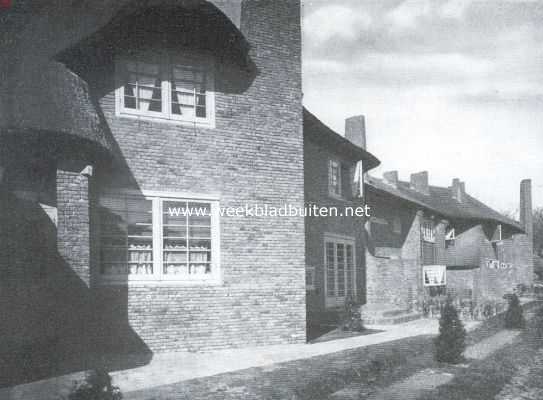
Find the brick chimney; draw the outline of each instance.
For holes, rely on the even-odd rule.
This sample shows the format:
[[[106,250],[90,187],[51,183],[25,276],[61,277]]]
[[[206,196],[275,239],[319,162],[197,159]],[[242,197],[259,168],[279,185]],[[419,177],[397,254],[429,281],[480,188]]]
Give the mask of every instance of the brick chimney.
[[[520,224],[530,239],[533,240],[533,227],[532,204],[532,194],[531,179],[523,179],[520,184]]]
[[[345,120],[345,137],[354,144],[366,150],[366,139],[365,122],[365,118],[362,114],[357,116],[353,116]]]
[[[387,183],[395,187],[397,187],[399,178],[398,177],[398,171],[394,170],[395,171],[388,171],[383,173],[383,177],[386,183]]]
[[[459,180],[461,179],[458,178],[454,178],[452,182],[452,186],[449,187],[451,194],[452,197],[459,202],[463,202],[465,198],[465,183]]]
[[[422,171],[420,172],[411,174],[410,179],[410,188],[416,191],[427,195],[429,194],[428,177],[428,171]]]

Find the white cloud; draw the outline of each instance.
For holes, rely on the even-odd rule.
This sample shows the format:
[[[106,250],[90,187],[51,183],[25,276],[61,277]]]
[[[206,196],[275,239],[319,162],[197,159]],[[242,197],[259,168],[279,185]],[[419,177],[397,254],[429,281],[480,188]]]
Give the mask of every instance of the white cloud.
[[[391,22],[395,28],[403,29],[415,27],[418,19],[422,17],[427,17],[432,14],[433,6],[430,0],[406,0],[386,14],[386,19]]]
[[[440,12],[441,16],[448,18],[460,19],[463,15],[468,6],[474,1],[472,0],[449,0],[440,8]]]
[[[343,39],[352,40],[361,32],[367,29],[370,25],[372,21],[371,16],[361,9],[354,10],[345,6],[334,5],[322,7],[303,19],[303,32],[313,42],[322,42],[332,37],[336,37]]]

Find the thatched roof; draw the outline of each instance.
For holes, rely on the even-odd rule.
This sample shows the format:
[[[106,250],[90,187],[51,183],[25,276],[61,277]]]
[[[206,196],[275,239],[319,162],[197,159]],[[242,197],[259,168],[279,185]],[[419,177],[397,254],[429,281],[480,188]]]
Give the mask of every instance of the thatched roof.
[[[76,41],[92,29],[89,23],[77,23],[87,19],[75,10],[62,8],[61,2],[51,3],[23,1],[15,2],[12,10],[4,13],[2,23],[3,30],[0,46],[0,59],[10,61],[1,65],[0,96],[0,139],[28,143],[29,137],[38,138],[38,143],[45,143],[44,138],[49,137],[56,143],[80,138],[82,147],[94,148],[100,150],[108,150],[108,144],[97,112],[91,101],[86,83],[61,64],[53,60],[55,54],[70,43]]]
[[[304,138],[329,148],[333,151],[337,152],[356,161],[363,160],[364,171],[369,171],[379,165],[380,161],[374,155],[362,148],[356,145],[349,140],[334,131],[322,122],[313,114],[304,108],[303,113],[303,124]]]
[[[203,7],[214,10],[219,18],[226,18],[224,14],[208,2],[200,0],[105,0],[88,2],[76,1],[68,2],[60,0],[44,1],[18,0],[11,9],[0,16],[2,31],[0,38],[0,59],[10,61],[0,64],[0,141],[18,141],[24,138],[24,144],[61,143],[70,142],[69,152],[74,151],[74,142],[91,151],[107,151],[111,148],[103,122],[90,94],[81,69],[94,61],[101,46],[107,46],[112,37],[122,37],[123,21],[132,18],[132,14],[154,7],[166,6]],[[227,22],[228,28],[236,38],[235,43],[241,59],[248,48],[233,23]],[[232,41],[232,36],[223,33],[212,38],[215,44],[225,48],[223,41]],[[222,2],[218,1],[223,10],[230,11]],[[165,25],[166,29],[177,28],[170,23]]]

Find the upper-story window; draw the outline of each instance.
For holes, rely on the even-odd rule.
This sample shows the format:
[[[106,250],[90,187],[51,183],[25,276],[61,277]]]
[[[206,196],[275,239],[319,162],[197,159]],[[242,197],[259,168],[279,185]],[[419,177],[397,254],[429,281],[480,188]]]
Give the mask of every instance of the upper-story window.
[[[214,120],[214,71],[212,63],[209,57],[186,54],[180,58],[169,55],[141,55],[137,57],[119,59],[117,63],[117,89],[116,94],[118,115],[127,115],[140,116],[208,125],[212,125]]]
[[[328,175],[328,191],[330,196],[337,197],[342,197],[342,168],[341,163],[335,160],[329,160]]]
[[[432,221],[423,221],[421,225],[421,228],[422,240],[426,242],[435,243],[435,230],[434,225]]]

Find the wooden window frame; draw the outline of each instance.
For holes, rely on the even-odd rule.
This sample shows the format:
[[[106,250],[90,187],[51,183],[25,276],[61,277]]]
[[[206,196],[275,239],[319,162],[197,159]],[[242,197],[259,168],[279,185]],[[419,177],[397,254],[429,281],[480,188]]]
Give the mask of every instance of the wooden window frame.
[[[194,195],[187,193],[181,193],[146,191],[138,192],[127,190],[103,192],[101,197],[116,196],[133,196],[152,201],[152,229],[153,273],[146,275],[128,274],[111,275],[101,274],[102,258],[99,259],[98,278],[99,284],[110,285],[118,285],[135,283],[146,284],[222,284],[222,279],[220,261],[221,257],[220,248],[220,223],[219,200],[216,196]],[[166,274],[163,270],[163,254],[164,250],[163,231],[163,205],[164,201],[172,201],[208,204],[211,210],[210,221],[210,250],[211,256],[210,273],[204,274]],[[187,248],[187,257],[191,249]],[[187,265],[191,261],[187,259]],[[102,241],[100,236],[99,243]]]
[[[328,194],[332,197],[338,199],[343,199],[342,175],[342,171],[343,167],[341,162],[335,159],[328,159]],[[337,175],[335,177],[336,183],[335,188],[333,185],[333,176],[334,176],[333,172],[334,168],[337,172]],[[337,187],[337,190],[334,189]]]
[[[421,240],[430,243],[436,243],[434,222],[430,220],[425,220],[421,222]]]
[[[115,66],[116,87],[115,92],[115,103],[116,115],[121,117],[140,118],[158,121],[202,126],[210,128],[215,128],[215,66],[212,58],[208,53],[198,54],[188,51],[182,56],[177,56],[165,53],[156,53],[148,52],[132,57],[123,56],[116,59]],[[161,83],[161,99],[162,111],[151,111],[125,107],[124,82],[128,64],[137,62],[158,66]],[[205,78],[206,117],[197,117],[195,108],[194,117],[188,117],[172,113],[172,81],[171,76],[174,67],[201,71]]]
[[[357,275],[356,252],[356,241],[354,237],[326,233],[324,237],[324,286],[325,308],[332,308],[343,307],[347,298],[349,297],[348,282],[348,270],[347,266],[348,262],[347,257],[347,245],[351,246],[352,252],[352,295],[356,301],[357,295]],[[337,256],[337,244],[343,244],[344,248],[344,256],[345,260],[344,271],[344,289],[345,291],[344,296],[338,296],[336,292],[338,279]],[[328,279],[327,246],[330,242],[334,245],[334,296],[329,296]]]

